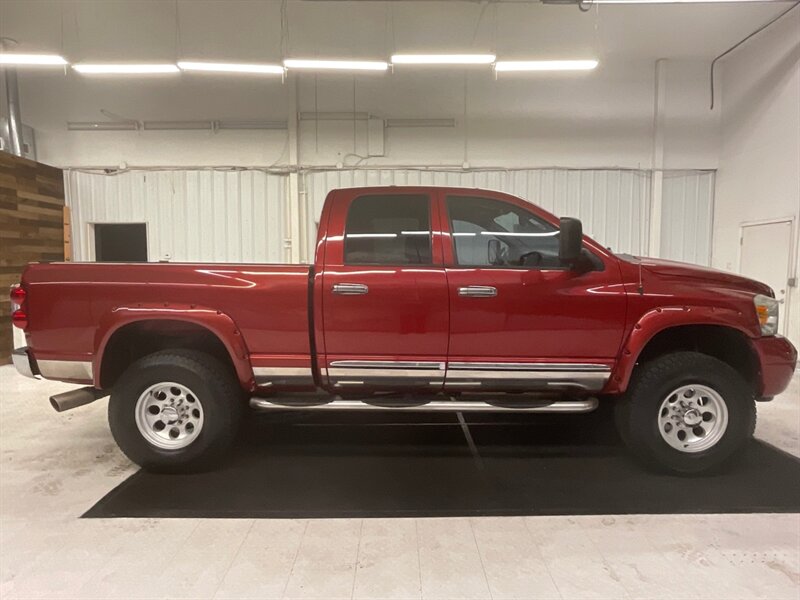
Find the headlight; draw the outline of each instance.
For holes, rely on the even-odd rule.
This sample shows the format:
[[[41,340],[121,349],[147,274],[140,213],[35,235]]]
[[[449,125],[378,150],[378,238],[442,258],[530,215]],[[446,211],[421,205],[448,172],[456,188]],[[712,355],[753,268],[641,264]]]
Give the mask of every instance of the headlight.
[[[755,296],[753,300],[761,331],[763,335],[775,335],[778,329],[779,315],[779,302],[773,298],[759,294]]]

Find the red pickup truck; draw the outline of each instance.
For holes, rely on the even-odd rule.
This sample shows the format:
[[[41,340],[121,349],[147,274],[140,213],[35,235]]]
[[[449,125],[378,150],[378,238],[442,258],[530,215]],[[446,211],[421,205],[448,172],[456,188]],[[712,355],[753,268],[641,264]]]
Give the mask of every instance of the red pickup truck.
[[[119,446],[134,461],[148,469],[177,471],[207,468],[218,461],[231,444],[245,408],[271,409],[589,412],[601,402],[613,402],[620,435],[639,458],[676,473],[694,473],[716,467],[734,456],[754,432],[756,400],[768,400],[786,388],[796,367],[797,350],[778,333],[778,304],[770,287],[739,276],[690,265],[614,254],[583,234],[577,219],[558,218],[519,198],[488,190],[426,187],[379,187],[332,190],[322,211],[314,265],[53,263],[29,265],[11,294],[14,324],[24,330],[27,346],[14,351],[14,364],[22,374],[88,385],[50,398],[55,410],[66,410],[109,395],[109,426]]]

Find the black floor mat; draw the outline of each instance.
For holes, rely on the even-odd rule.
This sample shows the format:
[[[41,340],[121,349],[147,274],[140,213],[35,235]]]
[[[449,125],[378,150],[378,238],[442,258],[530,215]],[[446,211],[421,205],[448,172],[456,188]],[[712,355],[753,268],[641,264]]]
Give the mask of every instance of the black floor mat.
[[[761,442],[752,442],[740,460],[719,474],[696,477],[675,477],[649,471],[629,459],[605,414],[574,416],[499,414],[464,415],[474,444],[472,449],[455,415],[429,413],[278,413],[250,416],[232,457],[216,471],[189,475],[157,475],[139,471],[96,503],[83,517],[183,517],[296,518],[406,516],[539,515],[779,512],[800,512],[800,461]]]

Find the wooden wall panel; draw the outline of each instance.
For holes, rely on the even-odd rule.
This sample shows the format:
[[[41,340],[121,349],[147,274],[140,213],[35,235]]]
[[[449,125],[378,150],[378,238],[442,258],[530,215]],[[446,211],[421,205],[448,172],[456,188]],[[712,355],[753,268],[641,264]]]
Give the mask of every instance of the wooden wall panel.
[[[0,362],[8,362],[13,345],[10,321],[10,304],[8,290],[11,285],[18,282],[23,269],[29,262],[44,261],[59,261],[64,259],[64,186],[62,170],[0,151]]]

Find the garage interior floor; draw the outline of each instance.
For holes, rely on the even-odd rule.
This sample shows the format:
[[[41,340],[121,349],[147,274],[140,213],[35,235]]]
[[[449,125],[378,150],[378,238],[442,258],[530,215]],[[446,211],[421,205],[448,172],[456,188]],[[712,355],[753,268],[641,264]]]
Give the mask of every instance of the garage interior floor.
[[[10,366],[2,366],[0,370],[0,592],[2,598],[486,598],[797,598],[800,587],[800,514],[736,514],[334,519],[228,519],[78,518],[97,501],[138,470],[117,449],[107,428],[104,401],[62,415],[53,412],[46,397],[70,388],[65,384],[27,380],[17,375]],[[771,403],[760,405],[756,437],[800,458],[800,374],[796,374],[789,389]]]

